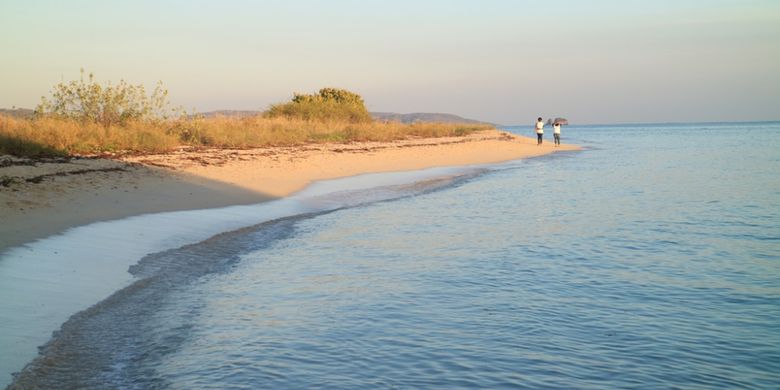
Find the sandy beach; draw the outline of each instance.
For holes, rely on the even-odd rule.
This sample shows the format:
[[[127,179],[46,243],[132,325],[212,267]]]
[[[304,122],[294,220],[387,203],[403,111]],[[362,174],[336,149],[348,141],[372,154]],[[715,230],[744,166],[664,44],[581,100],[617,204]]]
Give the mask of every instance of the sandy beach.
[[[383,143],[371,142],[344,144],[313,144],[301,146],[248,149],[180,150],[173,153],[115,158],[81,158],[50,160],[27,160],[4,156],[0,159],[0,251],[61,232],[69,228],[94,222],[156,212],[210,208],[232,205],[257,203],[285,196],[300,190],[315,181],[351,176],[363,173],[416,170],[434,167],[492,163],[543,155],[557,151],[576,150],[576,146],[564,145],[556,149],[550,141],[539,147],[533,139],[492,130],[461,137],[415,139]]]

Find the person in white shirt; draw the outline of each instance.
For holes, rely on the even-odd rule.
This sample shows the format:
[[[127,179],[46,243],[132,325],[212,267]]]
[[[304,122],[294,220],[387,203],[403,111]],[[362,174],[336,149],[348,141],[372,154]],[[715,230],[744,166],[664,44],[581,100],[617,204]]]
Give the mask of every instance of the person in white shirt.
[[[537,144],[537,145],[541,145],[543,141],[543,133],[544,123],[541,117],[539,117],[536,123]]]
[[[553,124],[554,134],[554,142],[556,146],[560,146],[560,136],[561,124],[557,122]]]

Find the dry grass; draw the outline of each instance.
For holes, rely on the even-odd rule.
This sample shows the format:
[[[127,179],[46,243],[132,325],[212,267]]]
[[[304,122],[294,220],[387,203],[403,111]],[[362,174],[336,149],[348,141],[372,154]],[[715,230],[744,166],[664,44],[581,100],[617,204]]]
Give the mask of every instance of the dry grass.
[[[333,142],[388,141],[417,137],[437,137],[466,135],[473,132],[493,128],[487,125],[436,123],[403,124],[395,122],[352,123],[345,121],[308,121],[295,119],[254,117],[242,118],[225,117],[136,122],[105,127],[97,124],[57,118],[22,119],[0,116],[0,153],[22,156],[87,155],[109,152],[118,153],[157,153],[169,151],[181,146],[201,146],[225,148],[242,148],[272,146],[286,146],[310,143]]]
[[[109,152],[144,151],[149,153],[171,150],[180,144],[177,136],[167,132],[157,124],[129,123],[123,127],[115,126],[106,127],[93,123],[85,123],[68,119],[43,118],[34,120],[13,118],[0,116],[0,154],[37,157],[44,156],[56,156],[78,154],[82,155]]]

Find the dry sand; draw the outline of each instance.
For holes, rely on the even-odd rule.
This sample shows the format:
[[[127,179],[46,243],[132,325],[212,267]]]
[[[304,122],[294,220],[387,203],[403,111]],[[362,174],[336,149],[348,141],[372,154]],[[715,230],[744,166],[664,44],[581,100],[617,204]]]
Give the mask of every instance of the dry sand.
[[[167,154],[138,156],[115,159],[26,160],[0,156],[0,252],[7,248],[58,233],[68,228],[95,222],[154,212],[207,208],[256,203],[287,195],[302,189],[311,182],[372,172],[415,170],[433,167],[491,163],[536,156],[563,150],[576,150],[577,146],[565,145],[555,149],[551,141],[537,147],[535,139],[490,130],[463,137],[407,140],[381,143],[323,144],[238,150],[221,149],[207,150],[184,150]]]

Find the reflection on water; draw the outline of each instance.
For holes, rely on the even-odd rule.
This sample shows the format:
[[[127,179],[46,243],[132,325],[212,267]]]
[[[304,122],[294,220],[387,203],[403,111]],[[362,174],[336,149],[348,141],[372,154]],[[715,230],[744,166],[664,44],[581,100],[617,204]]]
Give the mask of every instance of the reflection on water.
[[[775,178],[779,167],[780,129],[776,123],[736,128],[731,125],[634,127],[564,129],[564,138],[590,146],[588,150],[504,165],[477,177],[434,186],[418,195],[284,219],[148,256],[132,269],[140,281],[71,320],[62,331],[68,338],[54,344],[17,383],[92,388],[311,388],[465,388],[780,388],[780,250],[780,185]],[[743,145],[734,133],[762,134],[762,145]]]

